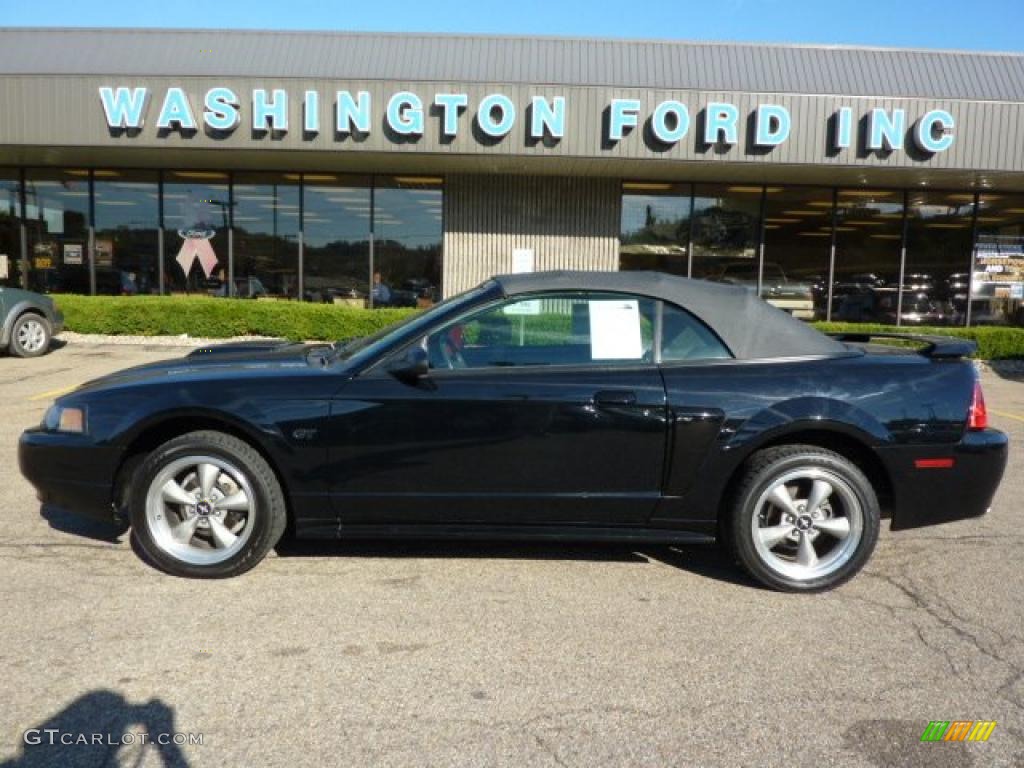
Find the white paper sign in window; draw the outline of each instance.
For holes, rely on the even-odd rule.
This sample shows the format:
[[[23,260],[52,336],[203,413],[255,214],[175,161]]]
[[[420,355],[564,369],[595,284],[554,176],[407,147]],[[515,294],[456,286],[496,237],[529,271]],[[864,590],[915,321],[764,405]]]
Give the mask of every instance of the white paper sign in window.
[[[638,300],[595,300],[589,302],[591,353],[592,360],[640,360],[643,355],[641,329]]]

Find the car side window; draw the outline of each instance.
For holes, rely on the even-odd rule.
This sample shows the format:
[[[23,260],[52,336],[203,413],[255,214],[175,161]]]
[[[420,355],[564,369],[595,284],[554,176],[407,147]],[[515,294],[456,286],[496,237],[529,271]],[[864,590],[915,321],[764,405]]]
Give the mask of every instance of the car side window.
[[[674,362],[733,358],[728,349],[708,327],[693,315],[672,304],[663,303],[661,357],[663,362]]]
[[[428,336],[427,345],[430,367],[434,369],[476,369],[480,368],[566,365],[623,365],[653,362],[653,333],[656,304],[654,300],[625,294],[580,292],[536,294],[513,298],[453,322]]]

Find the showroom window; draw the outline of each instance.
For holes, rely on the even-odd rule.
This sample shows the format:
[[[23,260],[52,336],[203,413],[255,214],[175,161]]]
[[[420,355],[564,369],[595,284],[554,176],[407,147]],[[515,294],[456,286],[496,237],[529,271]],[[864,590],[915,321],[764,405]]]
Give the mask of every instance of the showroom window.
[[[725,276],[727,268],[741,271],[757,264],[758,257],[760,212],[763,187],[759,186],[696,184],[694,188],[692,239],[692,277],[717,280]],[[779,187],[769,187],[768,192],[775,193]]]
[[[835,218],[835,265],[831,317],[833,321],[896,323],[898,315],[899,281],[903,224],[904,192],[897,190],[841,190],[837,192]]]
[[[370,253],[372,202],[372,185],[370,177],[351,177],[328,174],[306,174],[303,178],[303,232],[305,279],[305,300],[365,307],[370,285]]]
[[[21,258],[20,233],[21,204],[20,197],[20,173],[15,169],[0,169],[0,286],[20,287],[22,283],[23,265]]]
[[[801,319],[825,319],[827,312],[831,243],[833,192],[832,188],[802,187],[768,188],[765,196],[764,221],[764,262],[761,275],[762,296],[768,301]],[[757,276],[748,264],[740,264],[725,272],[729,279],[746,274],[746,283],[756,285]]]
[[[159,289],[159,187],[157,172],[140,172],[105,170],[93,171],[95,229],[94,246],[97,293],[129,295],[157,293]]]
[[[89,251],[90,195],[89,171],[82,169],[57,170],[49,169],[30,169],[26,171],[25,192],[25,219],[28,243],[29,274],[28,285],[31,290],[46,292],[90,293]]]
[[[970,321],[972,325],[995,324],[1024,326],[1024,195],[982,193],[978,199],[977,222],[977,237],[973,259],[972,295]]]
[[[230,197],[229,177],[227,173],[204,171],[171,171],[165,173],[163,185],[165,288],[172,293],[207,294],[217,296],[228,296]]]
[[[234,296],[241,298],[298,298],[299,276],[300,186],[298,174],[239,174],[233,177],[233,224]]]
[[[949,192],[913,192],[908,195],[906,250],[900,311],[902,325],[965,325],[966,318],[974,209],[974,194]]]
[[[441,298],[441,263],[443,220],[443,191],[440,177],[377,177],[374,193],[373,218],[373,284],[371,294],[374,306],[407,307],[428,307]]]
[[[619,270],[654,270],[684,276],[689,275],[689,254],[692,190],[691,185],[651,182],[625,182],[623,187],[619,256]]]

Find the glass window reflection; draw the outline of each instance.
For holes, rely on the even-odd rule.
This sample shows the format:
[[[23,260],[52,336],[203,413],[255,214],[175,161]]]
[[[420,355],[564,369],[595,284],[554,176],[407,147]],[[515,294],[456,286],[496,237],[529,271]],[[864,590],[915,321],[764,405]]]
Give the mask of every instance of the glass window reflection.
[[[96,283],[97,293],[130,295],[156,293],[159,289],[159,266],[158,247],[159,213],[158,176],[156,172],[136,172],[105,170],[96,170],[94,174],[94,192]]]
[[[686,276],[689,269],[688,258],[690,237],[691,185],[685,185],[651,182],[626,182],[623,186],[619,257],[619,270],[653,270]]]
[[[828,285],[830,264],[833,193],[831,188],[799,187],[773,188],[769,187],[765,197],[764,242],[764,260],[762,276],[762,296],[769,302],[801,319],[825,319],[827,312]],[[734,270],[750,268],[737,266]]]
[[[368,177],[350,177],[325,174],[304,175],[303,224],[305,278],[305,300],[363,307],[367,304],[370,280],[370,234],[372,210],[371,181]]]
[[[837,197],[835,238],[836,250],[831,320],[895,324],[897,320],[900,260],[903,225],[903,192],[896,190],[854,190],[838,190]]]
[[[236,174],[233,181],[233,218],[234,296],[241,298],[297,298],[299,277],[298,248],[300,225],[300,188],[298,174]]]
[[[979,198],[977,218],[977,238],[973,260],[971,319],[971,325],[988,325],[992,324],[1024,326],[1024,195],[983,193]]]
[[[28,238],[29,277],[28,285],[31,290],[47,293],[52,292],[90,293],[88,241],[89,211],[89,171],[82,169],[57,170],[51,169],[29,169],[26,173],[26,201],[25,220]]]
[[[906,257],[902,288],[901,325],[963,325],[966,320],[967,296],[974,204],[972,193],[916,192],[908,196]]]
[[[725,277],[728,269],[734,272],[749,272],[752,264],[756,270],[758,255],[758,230],[762,190],[761,186],[694,184],[692,252],[693,256],[692,277],[716,280]]]
[[[195,293],[223,296],[228,295],[228,233],[230,210],[230,191],[227,173],[200,171],[171,171],[164,176],[165,285],[171,293]]]
[[[443,192],[440,179],[413,177],[378,178],[374,202],[374,259],[372,297],[374,306],[405,307],[430,306],[441,298],[441,263],[443,207]]]
[[[21,287],[25,268],[20,255],[20,223],[21,213],[19,172],[12,169],[0,169],[0,286]]]

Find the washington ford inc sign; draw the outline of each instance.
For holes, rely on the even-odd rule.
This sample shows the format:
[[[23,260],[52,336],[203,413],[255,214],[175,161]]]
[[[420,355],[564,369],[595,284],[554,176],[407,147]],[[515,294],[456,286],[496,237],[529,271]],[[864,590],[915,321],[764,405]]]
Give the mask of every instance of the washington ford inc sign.
[[[500,140],[524,123],[529,139],[556,142],[565,136],[569,104],[564,96],[532,96],[522,116],[513,100],[500,92],[486,95],[476,103],[471,117],[465,116],[470,106],[467,93],[435,93],[428,100],[411,91],[394,92],[383,105],[375,104],[369,91],[337,90],[333,95],[332,128],[336,136],[367,137],[378,124],[396,140],[423,136],[428,120],[435,121],[442,136],[450,140],[468,129],[481,142]],[[633,130],[643,125],[654,141],[668,148],[695,132],[706,145],[736,145],[742,129],[752,132],[747,141],[764,150],[783,144],[791,137],[792,116],[785,106],[759,102],[751,115],[742,115],[735,104],[719,100],[692,106],[674,99],[663,100],[647,115],[639,98],[612,98],[602,114],[602,140],[606,147],[628,139]],[[283,89],[254,89],[243,97],[228,86],[215,86],[206,91],[201,104],[195,104],[182,87],[168,87],[160,97],[155,126],[159,137],[175,132],[189,137],[201,129],[213,135],[229,135],[240,126],[245,111],[254,133],[281,136],[294,129],[289,116],[301,113],[302,136],[312,138],[323,130],[320,92],[311,89],[301,93],[301,111],[293,108],[289,92]],[[863,126],[856,137],[866,151],[900,151],[908,133],[917,150],[930,155],[946,151],[954,142],[955,119],[947,110],[935,109],[910,117],[904,109],[873,108],[855,117]],[[143,130],[152,107],[150,90],[145,87],[99,87],[99,97],[108,127],[114,132],[132,136]],[[840,107],[829,119],[829,140],[834,149],[850,148],[854,141],[855,112],[850,107]],[[383,109],[383,122],[375,122],[376,109]]]

